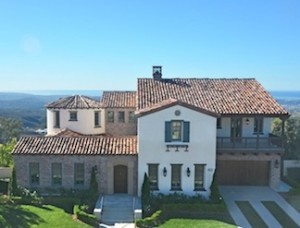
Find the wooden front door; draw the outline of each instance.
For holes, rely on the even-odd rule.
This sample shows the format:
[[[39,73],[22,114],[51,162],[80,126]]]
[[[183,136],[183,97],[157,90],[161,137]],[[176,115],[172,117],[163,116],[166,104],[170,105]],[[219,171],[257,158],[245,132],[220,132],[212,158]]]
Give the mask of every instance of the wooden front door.
[[[127,193],[128,174],[128,170],[127,166],[121,165],[116,165],[118,166],[114,166],[114,193]]]

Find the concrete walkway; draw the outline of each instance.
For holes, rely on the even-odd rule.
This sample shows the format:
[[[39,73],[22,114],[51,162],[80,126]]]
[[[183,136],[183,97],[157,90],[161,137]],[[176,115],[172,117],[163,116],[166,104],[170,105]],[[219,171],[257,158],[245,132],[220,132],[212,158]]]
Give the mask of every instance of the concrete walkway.
[[[277,203],[300,227],[300,213],[293,208],[285,199],[272,189],[268,187],[252,186],[219,186],[220,192],[224,199],[230,213],[232,217],[238,226],[245,228],[251,227],[248,221],[238,207],[235,202],[238,201],[248,201],[268,226],[273,228],[282,227],[278,221],[273,216],[264,206],[261,202],[264,201],[273,201]]]

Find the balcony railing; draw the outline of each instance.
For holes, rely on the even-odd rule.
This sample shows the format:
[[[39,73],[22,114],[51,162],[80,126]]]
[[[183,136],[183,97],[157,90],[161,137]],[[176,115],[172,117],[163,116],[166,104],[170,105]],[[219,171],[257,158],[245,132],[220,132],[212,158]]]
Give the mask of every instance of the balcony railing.
[[[283,152],[283,141],[281,137],[271,135],[268,137],[263,137],[259,136],[255,137],[241,137],[237,138],[225,137],[218,137],[217,140],[217,150],[220,151],[224,151],[229,150],[227,151],[239,150],[243,151],[244,150],[253,150],[278,151]]]

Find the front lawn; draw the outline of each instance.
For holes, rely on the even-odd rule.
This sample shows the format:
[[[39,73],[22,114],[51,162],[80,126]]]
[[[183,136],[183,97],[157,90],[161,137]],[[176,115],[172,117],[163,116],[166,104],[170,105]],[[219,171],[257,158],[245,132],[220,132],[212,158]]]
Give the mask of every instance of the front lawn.
[[[226,223],[215,220],[197,219],[171,219],[167,221],[162,225],[159,227],[164,228],[175,228],[173,227],[180,228],[187,228],[185,227],[192,228],[204,227],[207,228],[224,228],[222,227],[227,228],[236,227],[236,226]]]
[[[39,207],[28,205],[0,205],[0,227],[26,228],[33,227],[51,228],[54,227],[74,228],[91,227],[83,223],[78,220],[73,219],[71,215],[65,212],[61,209],[50,205],[46,205],[41,207]]]

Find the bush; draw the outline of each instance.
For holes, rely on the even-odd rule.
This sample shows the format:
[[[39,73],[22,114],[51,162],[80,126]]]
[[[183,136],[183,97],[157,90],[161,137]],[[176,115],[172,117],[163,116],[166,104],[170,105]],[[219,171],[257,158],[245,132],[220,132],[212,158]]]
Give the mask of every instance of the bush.
[[[49,197],[44,197],[44,204],[47,204],[52,205],[58,207],[62,209],[66,212],[70,214],[74,213],[73,212],[73,208],[75,204],[79,204],[80,202],[81,201],[77,198],[73,197],[59,197],[51,196]]]
[[[39,196],[37,192],[35,191],[31,192],[31,191],[25,188],[21,187],[18,188],[18,189],[20,196],[21,197],[12,197],[13,201],[16,203],[20,204],[24,204],[40,206],[43,204],[43,198]]]
[[[10,225],[2,215],[0,215],[0,227],[10,227]]]
[[[95,215],[86,213],[83,209],[87,205],[83,206],[85,205],[79,206],[81,205],[76,204],[73,209],[73,213],[76,217],[78,219],[85,223],[90,225],[92,226],[96,226],[97,224],[97,219]]]
[[[7,195],[0,195],[0,205],[3,204],[7,205],[8,204],[12,204],[13,202],[9,196]]]
[[[143,218],[145,219],[140,219],[136,221],[136,225],[140,228],[149,228],[156,227],[162,223],[162,211],[160,210],[154,213],[149,217]]]

